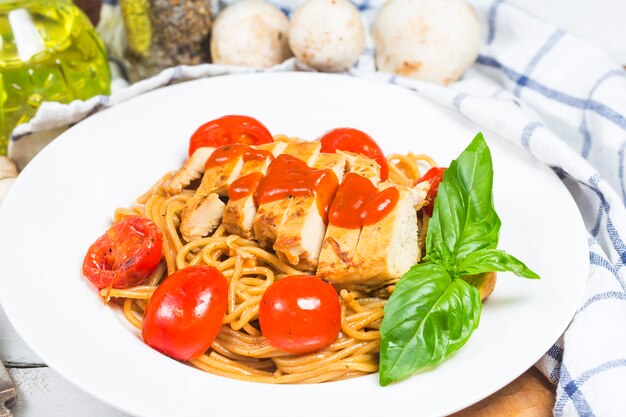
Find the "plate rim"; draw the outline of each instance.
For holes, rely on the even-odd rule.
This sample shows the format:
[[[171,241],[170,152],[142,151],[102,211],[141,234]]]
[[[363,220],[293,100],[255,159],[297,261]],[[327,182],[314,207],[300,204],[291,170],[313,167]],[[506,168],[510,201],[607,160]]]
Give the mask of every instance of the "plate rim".
[[[16,310],[6,308],[7,291],[2,290],[0,294],[0,303],[7,317],[17,333],[36,354],[56,372],[75,386],[101,401],[115,408],[132,414],[137,413],[141,415],[137,410],[125,407],[125,404],[114,403],[105,396],[101,395],[99,391],[90,387],[83,387],[79,381],[75,380],[73,373],[55,365],[55,359],[48,356],[48,352],[38,346],[34,346],[28,333],[20,324],[19,318],[15,316]],[[335,75],[300,72],[287,72],[285,73],[263,73],[229,74],[188,81],[159,88],[139,95],[140,97],[155,93],[164,94],[163,90],[175,89],[182,85],[192,83],[219,82],[219,79],[226,78],[273,77],[294,77],[325,79],[329,77],[346,79],[370,84],[371,83],[380,84],[404,90],[401,86],[392,85],[379,81],[342,75]],[[50,148],[54,149],[60,146],[65,146],[66,138],[71,136],[72,127],[64,132],[41,152],[25,167],[24,172],[28,172],[38,166],[40,159],[46,158]],[[472,404],[474,404],[487,396],[492,394],[514,380],[546,353],[550,346],[556,341],[545,342],[546,348],[531,364],[518,365],[522,372],[517,373],[504,385],[499,382],[493,384],[488,395],[477,394]],[[559,180],[559,185],[566,190],[570,200],[567,204],[571,204],[578,215],[578,222],[585,235],[584,221],[580,212],[577,207],[573,198],[563,183]],[[113,106],[83,120],[96,120],[118,106]],[[0,225],[4,222],[6,207],[11,207],[3,203],[0,207]],[[561,334],[566,330],[577,309],[573,309],[568,322],[562,325]],[[446,410],[445,413],[453,413],[470,405],[466,405],[459,408],[452,407]],[[583,297],[585,284],[580,285],[578,304]],[[589,264],[586,262],[585,283],[588,277]],[[8,193],[6,201],[13,201],[12,192]],[[441,106],[440,104],[422,96],[431,104]],[[20,186],[20,175],[12,188]],[[490,133],[490,137],[500,139],[500,135]],[[125,100],[122,104],[134,101],[135,97]],[[0,289],[5,288],[0,278]],[[550,175],[557,176],[553,172],[548,170]],[[474,122],[467,120],[470,124]],[[489,132],[487,128],[483,130]]]

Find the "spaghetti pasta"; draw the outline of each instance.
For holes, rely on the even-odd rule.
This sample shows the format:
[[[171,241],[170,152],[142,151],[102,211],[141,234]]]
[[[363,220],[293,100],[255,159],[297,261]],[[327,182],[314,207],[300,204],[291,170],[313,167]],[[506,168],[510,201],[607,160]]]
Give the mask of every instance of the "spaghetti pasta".
[[[121,208],[115,211],[114,218],[116,222],[130,215],[142,215],[155,223],[163,235],[162,260],[145,284],[124,289],[102,289],[101,294],[107,301],[111,299],[121,303],[125,317],[131,325],[141,330],[143,313],[152,294],[164,278],[185,267],[193,265],[206,265],[216,267],[229,282],[227,310],[219,333],[208,352],[189,361],[195,367],[214,374],[242,380],[270,383],[314,383],[341,380],[378,371],[378,353],[380,342],[379,328],[383,317],[383,309],[389,292],[382,291],[372,294],[342,289],[339,294],[341,309],[341,333],[333,343],[322,350],[305,354],[291,354],[272,347],[260,333],[258,319],[261,297],[270,285],[286,276],[306,274],[285,263],[274,254],[262,248],[256,241],[228,234],[222,225],[208,237],[186,242],[182,239],[180,231],[181,213],[187,201],[193,197],[194,191],[188,188],[175,195],[161,193],[158,182],[129,209]],[[390,167],[389,180],[397,184],[413,186],[425,169],[436,164],[428,155],[392,155],[387,158]]]

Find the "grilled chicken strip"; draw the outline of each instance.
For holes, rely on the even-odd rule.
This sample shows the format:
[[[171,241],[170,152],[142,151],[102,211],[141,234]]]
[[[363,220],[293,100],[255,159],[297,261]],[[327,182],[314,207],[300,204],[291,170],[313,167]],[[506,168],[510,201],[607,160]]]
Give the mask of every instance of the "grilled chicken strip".
[[[329,223],[327,227],[319,257],[318,270],[318,274],[325,276],[331,273],[337,273],[338,275],[349,274],[351,269],[352,263],[357,247],[361,233],[361,228],[353,228],[351,229],[338,226]],[[351,173],[359,174],[370,181],[374,187],[380,183],[380,166],[373,160],[364,156],[347,152],[339,151],[337,153],[346,156],[347,171],[346,174]]]
[[[398,200],[392,211],[376,222],[357,229],[349,229],[331,225],[328,229],[320,257],[317,275],[341,287],[349,289],[361,289],[382,286],[397,281],[409,268],[419,261],[417,218],[415,206],[419,197],[412,190],[387,182],[379,184],[378,192],[390,187],[397,187],[399,194]]]
[[[326,220],[318,208],[319,199],[325,197],[318,194],[311,195],[294,197],[292,202],[287,211],[285,221],[278,227],[276,240],[273,247],[280,259],[301,270],[308,271],[316,271],[320,252],[326,229]],[[340,183],[343,179],[346,166],[346,155],[321,153],[312,168],[332,171],[337,180],[336,184]]]
[[[430,202],[426,198],[430,188],[430,184],[427,180],[422,182],[417,184],[414,187],[410,188],[411,192],[413,193],[415,202],[416,202],[414,207],[416,211],[418,211]]]
[[[292,203],[292,198],[284,198],[279,200],[266,203],[259,206],[253,222],[254,235],[261,246],[270,249],[272,248],[277,236],[277,230],[284,222],[287,213]],[[321,144],[318,140],[313,142],[289,142],[283,153],[292,156],[305,162],[308,166],[312,166],[320,154]]]
[[[223,223],[227,232],[233,234],[248,238],[252,237],[252,233],[253,221],[257,212],[253,194],[237,199],[230,199],[226,205],[223,216]],[[265,175],[271,162],[268,158],[260,160],[252,160],[245,162],[240,174],[240,178],[253,174]],[[272,153],[275,157],[283,153],[287,146],[286,142],[277,141],[268,144],[256,146],[256,149],[268,151]]]
[[[229,185],[239,177],[244,164],[243,154],[229,160],[225,163],[212,166],[205,170],[201,183],[195,194],[197,196],[204,196],[215,193],[226,197]],[[238,146],[236,145],[227,145],[218,149],[216,154],[214,151],[213,158],[219,157],[217,153],[224,153],[229,151],[228,146]]]
[[[178,194],[193,181],[200,178],[205,171],[205,163],[214,151],[216,149],[212,147],[202,147],[197,149],[187,161],[183,165],[179,170],[173,173],[165,179],[161,187],[162,190],[169,194]]]
[[[214,231],[220,224],[225,205],[220,199],[218,194],[214,193],[204,196],[194,196],[187,202],[181,214],[181,222],[180,229],[183,239],[189,242],[203,237]]]
[[[181,230],[184,226],[186,231],[183,235],[186,239],[196,239],[212,233],[219,225],[222,220],[225,205],[218,196],[226,196],[228,192],[228,187],[240,176],[245,164],[244,152],[236,152],[233,158],[232,151],[239,146],[240,150],[248,148],[238,144],[231,144],[217,149],[206,162],[214,164],[206,169],[202,181],[193,198],[187,202],[181,216]],[[265,165],[270,163],[263,158],[249,160],[251,168]],[[277,145],[273,144],[270,148],[285,148],[282,142]],[[261,146],[254,149],[266,150]]]
[[[400,194],[398,201],[394,210],[378,222],[362,228],[359,240],[353,261],[354,268],[358,272],[357,277],[352,277],[345,282],[338,281],[338,284],[372,287],[396,282],[400,277],[419,261],[417,218],[415,207],[415,198],[413,193],[404,187],[398,187]]]
[[[193,198],[187,201],[181,215],[181,233],[186,241],[191,241],[206,236],[218,227],[222,219],[225,204],[219,199],[219,195],[226,195],[229,186],[239,175],[244,165],[243,154],[229,160],[225,163],[211,166],[205,170],[202,181]],[[229,145],[216,149],[207,160],[207,163],[229,151]]]
[[[347,163],[347,172],[355,173],[371,180],[374,185],[378,185],[380,181],[380,165],[374,160],[365,156],[345,151],[337,151],[337,153],[345,156]]]

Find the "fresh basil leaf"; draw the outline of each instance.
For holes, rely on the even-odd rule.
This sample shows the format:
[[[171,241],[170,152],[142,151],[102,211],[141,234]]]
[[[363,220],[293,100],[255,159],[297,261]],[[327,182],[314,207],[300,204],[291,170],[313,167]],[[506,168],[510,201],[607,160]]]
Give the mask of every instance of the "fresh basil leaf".
[[[498,271],[507,272],[512,272],[519,276],[534,279],[539,279],[539,276],[531,270],[523,263],[516,258],[502,250],[494,249],[487,249],[475,252],[471,254],[462,261],[459,271],[459,275],[473,275],[488,272]]]
[[[482,306],[479,292],[475,286],[483,273],[498,271],[511,271],[521,276],[532,278],[539,277],[520,261],[497,248],[500,225],[500,220],[494,208],[492,195],[493,175],[491,155],[483,136],[479,133],[472,142],[445,172],[434,205],[433,215],[429,222],[426,240],[426,263],[414,266],[400,279],[384,309],[385,313],[381,327],[380,370],[380,382],[383,386],[407,377],[419,370],[440,363],[465,344],[479,323]]]
[[[493,206],[492,188],[493,182],[493,172],[491,155],[483,136],[480,132],[457,159],[453,161],[445,172],[434,204],[433,215],[429,222],[426,243],[427,260],[438,261],[454,274],[463,260],[473,252],[483,249],[496,249],[500,227],[500,220]]]
[[[482,306],[478,290],[461,279],[453,279],[446,269],[435,263],[425,263],[414,266],[398,282],[384,309],[384,318],[381,326],[380,371],[379,378],[380,384],[384,386],[409,376],[420,369],[438,364],[464,345],[478,325]]]

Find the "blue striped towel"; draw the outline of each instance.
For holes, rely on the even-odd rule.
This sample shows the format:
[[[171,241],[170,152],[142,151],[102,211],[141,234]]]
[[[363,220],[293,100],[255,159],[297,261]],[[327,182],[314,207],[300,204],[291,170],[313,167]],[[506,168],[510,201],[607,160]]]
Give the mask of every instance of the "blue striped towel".
[[[577,313],[566,332],[536,365],[558,387],[554,413],[558,416],[626,416],[626,302],[626,224],[624,168],[626,145],[626,72],[596,47],[542,21],[506,1],[475,0],[475,5],[483,26],[484,41],[477,62],[460,81],[446,88],[409,79],[375,72],[371,41],[359,61],[350,71],[351,75],[379,79],[404,86],[458,111],[468,118],[518,144],[557,173],[574,197],[584,218],[588,234],[590,274],[584,298]],[[96,97],[86,102],[75,102],[69,105],[46,103],[31,122],[16,129],[11,148],[12,156],[23,163],[49,136],[103,108],[109,107],[138,94],[178,81],[251,70],[213,65],[202,65],[194,67],[176,67],[107,97]],[[383,0],[356,0],[356,4],[366,22],[370,23]],[[299,0],[275,0],[287,14],[292,11]],[[291,60],[271,70],[276,71],[298,69],[298,64]]]

